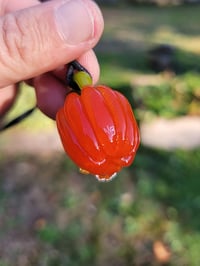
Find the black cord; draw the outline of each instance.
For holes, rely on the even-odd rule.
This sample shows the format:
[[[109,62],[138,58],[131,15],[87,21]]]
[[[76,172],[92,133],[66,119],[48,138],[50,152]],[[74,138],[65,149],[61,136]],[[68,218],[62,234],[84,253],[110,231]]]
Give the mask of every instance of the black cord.
[[[31,114],[32,114],[34,110],[36,110],[37,107],[36,106],[32,108],[22,114],[16,118],[15,118],[9,122],[4,125],[0,127],[0,131],[3,131],[17,124],[26,118]]]
[[[88,70],[84,67],[76,60],[73,61],[68,65],[72,66],[75,70],[79,71],[83,71],[87,73],[87,75],[88,73],[90,77],[91,75]]]

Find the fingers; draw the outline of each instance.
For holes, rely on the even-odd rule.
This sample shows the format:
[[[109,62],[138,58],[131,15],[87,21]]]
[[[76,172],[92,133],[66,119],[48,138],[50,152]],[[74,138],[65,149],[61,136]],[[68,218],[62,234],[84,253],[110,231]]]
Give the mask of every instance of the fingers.
[[[44,113],[51,118],[54,119],[58,110],[59,110],[64,103],[65,98],[68,91],[66,85],[57,78],[50,73],[46,73],[34,79],[34,86],[36,90],[37,104],[38,108]]]
[[[80,56],[80,57],[76,59],[79,63],[85,67],[91,75],[92,76],[93,84],[97,83],[100,74],[100,70],[99,66],[98,61],[95,54],[93,50],[90,50],[88,51]],[[61,66],[53,71],[54,75],[66,83],[65,77],[66,79],[66,68],[65,66]]]
[[[78,58],[87,51],[94,47],[101,35],[103,28],[103,21],[102,16],[98,8],[94,2],[89,0],[58,0],[44,3],[12,13],[8,13],[0,19],[0,71],[1,75],[0,80],[0,87],[4,87],[22,80],[28,79],[57,68],[73,60]],[[7,7],[9,11],[9,4]],[[35,1],[32,0],[34,5]]]
[[[39,4],[39,1],[37,0],[22,0],[18,1],[14,0],[5,0],[7,1],[2,1],[1,3],[0,12],[1,16],[9,12],[14,12],[14,11],[26,8]]]
[[[100,73],[100,70],[99,66],[98,61],[95,54],[93,50],[90,50],[82,55],[77,59],[80,63],[82,65],[87,69],[92,76],[93,81],[94,85],[98,81]]]
[[[6,87],[0,90],[0,117],[1,119],[10,108],[15,100],[17,96],[18,89],[17,86],[11,86],[13,85]]]
[[[53,119],[55,119],[56,114],[59,109],[63,106],[66,96],[69,91],[69,89],[67,86],[65,78],[66,76],[66,67],[56,69],[56,70],[51,73],[47,73],[38,77],[34,79],[34,85],[36,92],[37,101],[37,105],[40,109],[45,114]],[[81,56],[78,60],[91,74],[93,78],[94,84],[98,80],[99,76],[99,66],[94,52],[91,50]]]

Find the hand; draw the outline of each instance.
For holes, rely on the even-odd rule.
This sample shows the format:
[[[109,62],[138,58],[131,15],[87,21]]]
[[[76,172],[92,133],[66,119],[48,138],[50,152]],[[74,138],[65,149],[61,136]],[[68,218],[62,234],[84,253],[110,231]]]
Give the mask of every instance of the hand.
[[[103,31],[103,19],[100,11],[96,4],[90,0],[53,0],[42,4],[35,0],[0,0],[0,67],[0,116],[5,113],[12,104],[15,97],[19,82],[28,80],[35,89],[37,100],[37,105],[45,114],[54,119],[57,111],[63,104],[67,92],[64,82],[64,65],[75,59],[85,66],[92,75],[94,83],[98,80],[99,74],[99,68],[97,60],[94,53],[91,49],[96,45]]]

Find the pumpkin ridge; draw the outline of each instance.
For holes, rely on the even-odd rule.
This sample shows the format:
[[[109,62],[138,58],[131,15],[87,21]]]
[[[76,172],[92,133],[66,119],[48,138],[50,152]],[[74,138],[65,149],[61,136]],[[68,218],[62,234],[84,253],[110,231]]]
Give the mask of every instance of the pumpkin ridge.
[[[81,168],[88,168],[86,165],[93,164],[98,165],[99,163],[99,161],[95,161],[94,158],[91,157],[81,144],[78,137],[75,135],[70,126],[68,122],[68,120],[62,118],[63,115],[62,111],[64,110],[60,110],[57,114],[57,122],[58,128],[64,148],[69,157]],[[82,164],[78,159],[77,161],[77,154],[73,154],[75,153],[70,151],[69,150],[67,145],[64,145],[65,134],[63,130],[65,128],[67,128],[67,131],[69,136],[72,141],[73,145],[77,145],[78,143],[78,148],[81,152],[84,157],[88,159],[87,161],[89,161],[89,164],[87,163]],[[85,160],[84,161],[85,163]]]
[[[82,113],[83,116],[86,121],[86,122],[95,138],[94,142],[93,140],[94,145],[94,149],[98,151],[96,156],[95,155],[94,157],[89,148],[84,145],[79,135],[78,136],[78,132],[73,131],[73,135],[76,137],[77,141],[82,148],[92,160],[93,162],[97,164],[101,162],[102,162],[102,157],[105,159],[105,154],[103,157],[102,155],[102,151],[101,146],[93,128],[94,127],[92,127],[87,115],[86,110],[82,101],[82,100],[81,96],[74,95],[77,97],[74,100],[74,101],[78,99],[79,108]],[[74,123],[76,123],[73,118],[73,114],[70,112],[68,104],[65,104],[64,111],[66,118],[67,124],[68,122],[70,129],[70,124],[73,128]],[[73,103],[72,106],[76,104],[74,103]],[[84,127],[84,124],[81,126]],[[68,99],[68,101],[70,100],[72,99]],[[94,158],[96,157],[100,157],[98,158]],[[83,130],[84,132],[84,129]],[[91,140],[92,142],[92,139]]]
[[[92,126],[93,130],[95,136],[98,141],[100,148],[101,146],[101,151],[104,155],[107,160],[107,155],[102,144],[101,137],[99,137],[99,134],[98,136],[96,129],[95,131],[96,123],[95,121],[94,123],[91,121]],[[95,88],[87,86],[88,87],[83,88],[82,92],[89,89],[94,90],[99,93],[98,94],[104,101],[104,96],[103,98],[101,91],[98,90],[98,87],[95,87]],[[82,103],[85,111],[85,113],[87,116],[88,121],[90,121],[90,116],[89,111],[86,104],[85,100],[83,99]],[[112,117],[112,115],[109,109],[107,107],[106,110],[107,110],[112,121],[115,127],[114,121]],[[84,98],[87,98],[86,92],[84,95]]]

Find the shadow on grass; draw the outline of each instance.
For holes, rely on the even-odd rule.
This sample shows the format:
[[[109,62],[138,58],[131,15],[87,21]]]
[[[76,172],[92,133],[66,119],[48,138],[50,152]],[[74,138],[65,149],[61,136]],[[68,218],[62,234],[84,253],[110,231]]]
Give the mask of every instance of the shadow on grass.
[[[136,43],[132,44],[129,42],[121,40],[115,39],[111,39],[113,40],[102,40],[99,45],[95,48],[96,53],[99,60],[102,71],[104,71],[104,69],[110,69],[111,72],[113,68],[118,67],[124,70],[128,70],[145,71],[145,72],[150,70],[149,69],[147,63],[147,51],[138,47],[134,48],[135,44]]]
[[[146,50],[143,48],[138,47],[128,42],[120,40],[115,39],[108,41],[102,41],[100,45],[96,47],[96,52],[103,72],[105,68],[105,70],[111,73],[112,69],[119,68],[123,71],[133,71],[145,73],[150,73],[155,72],[150,63],[149,58],[149,51],[152,49]],[[170,60],[172,66],[171,71],[175,72],[175,74],[180,75],[189,72],[200,72],[200,55],[181,49],[174,47],[174,53]],[[165,56],[165,54],[162,55]]]

